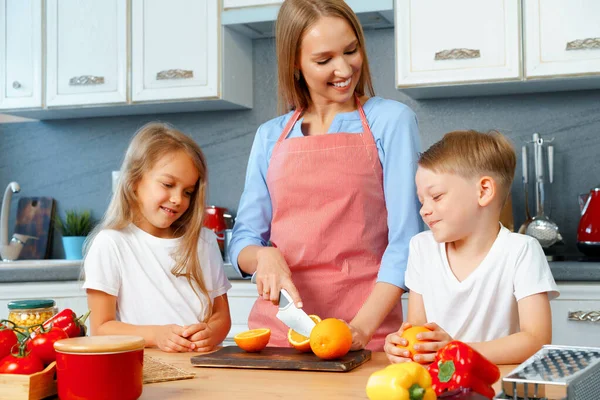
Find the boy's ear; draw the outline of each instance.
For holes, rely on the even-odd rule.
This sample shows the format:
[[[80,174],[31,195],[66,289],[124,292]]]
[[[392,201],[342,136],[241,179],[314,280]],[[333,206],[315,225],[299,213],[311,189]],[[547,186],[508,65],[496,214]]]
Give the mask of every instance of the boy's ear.
[[[488,176],[482,176],[479,181],[479,197],[478,201],[480,206],[484,207],[489,205],[496,197],[497,193],[497,185],[495,181],[492,177]]]

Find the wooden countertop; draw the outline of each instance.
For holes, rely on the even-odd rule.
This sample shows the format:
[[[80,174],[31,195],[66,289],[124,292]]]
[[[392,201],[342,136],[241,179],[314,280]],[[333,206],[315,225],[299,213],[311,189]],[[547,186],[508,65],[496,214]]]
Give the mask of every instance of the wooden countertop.
[[[251,399],[308,399],[312,400],[323,399],[367,399],[365,389],[368,378],[373,372],[390,365],[384,353],[373,353],[371,360],[354,370],[346,373],[332,372],[287,371],[223,368],[209,368],[193,367],[189,360],[196,353],[165,353],[155,349],[145,349],[146,354],[196,374],[194,379],[148,384],[144,385],[141,399],[152,400],[180,400],[204,398],[209,399],[234,399],[238,400]],[[500,366],[502,377],[517,367],[515,365]],[[494,387],[498,393],[501,384],[497,382]]]

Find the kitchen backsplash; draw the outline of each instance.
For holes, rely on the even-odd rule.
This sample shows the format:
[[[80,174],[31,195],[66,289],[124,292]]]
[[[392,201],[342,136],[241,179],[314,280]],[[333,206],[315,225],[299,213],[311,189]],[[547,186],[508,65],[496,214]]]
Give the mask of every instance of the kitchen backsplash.
[[[156,120],[168,122],[194,137],[206,153],[209,166],[209,202],[236,210],[243,187],[246,165],[256,129],[260,123],[276,116],[276,64],[273,39],[254,40],[254,108],[249,111],[232,111],[134,116],[0,124],[0,186],[2,190],[13,180],[20,183],[23,191],[13,197],[10,226],[14,226],[18,196],[51,196],[57,200],[59,213],[72,208],[91,208],[96,218],[100,217],[106,208],[111,191],[111,171],[119,168],[124,152],[133,133],[146,122]],[[446,132],[459,129],[500,130],[512,139],[520,157],[519,147],[537,131],[545,138],[555,138],[555,181],[548,196],[551,200],[550,214],[561,230],[569,253],[576,253],[576,232],[579,215],[577,195],[600,183],[600,90],[589,91],[414,101],[395,89],[394,31],[389,29],[366,32],[368,54],[377,95],[407,103],[418,115],[423,149],[440,139]],[[515,227],[524,221],[524,202],[519,158],[513,192]],[[61,240],[54,240],[53,258],[63,258]]]

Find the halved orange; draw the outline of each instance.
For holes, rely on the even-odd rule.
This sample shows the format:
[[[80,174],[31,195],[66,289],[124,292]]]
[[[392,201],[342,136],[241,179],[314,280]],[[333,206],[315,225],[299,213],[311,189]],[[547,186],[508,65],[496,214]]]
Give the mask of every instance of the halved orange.
[[[244,350],[248,352],[258,352],[264,349],[267,345],[269,341],[271,333],[271,330],[267,328],[259,328],[242,332],[234,336],[234,340],[237,345]]]
[[[288,341],[296,350],[303,352],[307,352],[311,351],[310,343],[310,339],[302,335],[290,328],[287,335]],[[315,323],[319,323],[322,319],[316,315],[308,315]]]

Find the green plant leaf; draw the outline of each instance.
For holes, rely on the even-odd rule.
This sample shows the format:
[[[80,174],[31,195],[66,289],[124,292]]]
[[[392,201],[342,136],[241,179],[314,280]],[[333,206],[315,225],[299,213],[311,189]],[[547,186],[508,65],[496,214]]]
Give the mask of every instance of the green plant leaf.
[[[61,232],[63,237],[68,236],[87,236],[93,228],[94,224],[92,220],[90,210],[85,210],[81,212],[74,210],[66,210],[64,220],[61,220],[59,216],[56,216],[54,221],[56,228]]]

